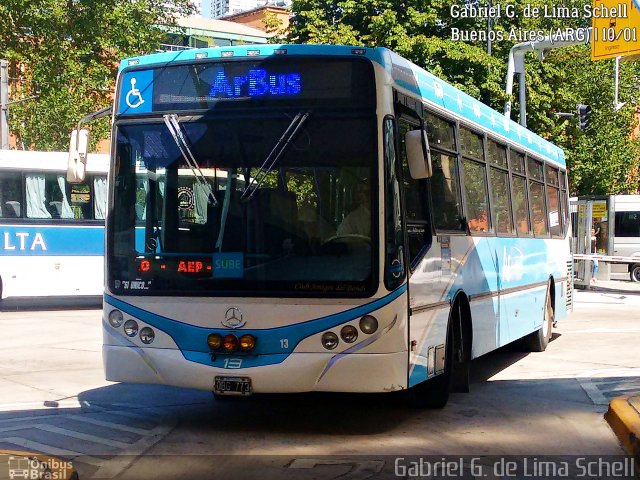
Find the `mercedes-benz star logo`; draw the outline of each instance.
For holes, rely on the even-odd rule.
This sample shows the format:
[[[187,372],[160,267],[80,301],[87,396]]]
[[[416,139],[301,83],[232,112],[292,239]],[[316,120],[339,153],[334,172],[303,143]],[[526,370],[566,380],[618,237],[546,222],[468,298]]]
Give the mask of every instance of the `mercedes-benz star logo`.
[[[236,307],[230,307],[225,314],[225,319],[221,321],[222,325],[228,328],[234,329],[243,327],[247,323],[243,319],[243,315],[240,309]]]

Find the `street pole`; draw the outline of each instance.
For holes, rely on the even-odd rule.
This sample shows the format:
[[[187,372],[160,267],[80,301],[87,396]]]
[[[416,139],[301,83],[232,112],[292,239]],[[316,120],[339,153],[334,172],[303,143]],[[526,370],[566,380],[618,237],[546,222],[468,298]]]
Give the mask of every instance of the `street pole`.
[[[8,113],[9,98],[8,85],[8,60],[0,60],[0,149],[5,150],[9,150],[9,136]]]
[[[591,27],[577,29],[576,34],[571,36],[567,35],[567,40],[557,40],[550,36],[548,36],[541,40],[520,43],[513,46],[509,53],[506,84],[505,92],[507,97],[507,102],[505,103],[504,114],[507,118],[511,118],[511,98],[513,91],[513,78],[516,73],[520,75],[519,82],[520,90],[519,94],[520,108],[520,124],[526,127],[526,92],[525,69],[525,56],[527,52],[537,52],[541,62],[543,60],[545,52],[548,50],[572,46],[590,42],[591,32]]]

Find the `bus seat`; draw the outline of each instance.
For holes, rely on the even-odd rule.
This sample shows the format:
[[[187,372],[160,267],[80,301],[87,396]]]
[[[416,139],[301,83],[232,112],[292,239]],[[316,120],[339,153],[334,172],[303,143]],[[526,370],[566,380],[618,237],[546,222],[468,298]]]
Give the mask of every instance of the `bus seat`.
[[[6,209],[4,217],[7,218],[21,218],[21,207],[20,202],[16,201],[6,201],[5,204]]]
[[[336,233],[336,229],[318,213],[317,208],[307,204],[303,204],[298,211],[300,225],[310,239],[316,242],[321,242],[335,235]]]
[[[264,188],[258,189],[255,193],[255,198],[251,200],[255,205],[251,210],[253,214],[258,216],[258,221],[283,228],[289,229],[297,223],[297,210],[296,197],[295,193],[282,191],[274,189]]]
[[[49,209],[51,214],[53,218],[61,218],[62,214],[62,202],[58,201],[50,201],[49,203],[50,209]]]
[[[225,228],[222,240],[223,249],[228,250],[231,245],[241,250],[243,246],[244,239],[242,234],[243,228],[243,218],[242,209],[236,198],[237,192],[232,192],[229,206],[225,221]],[[210,223],[213,229],[216,243],[219,236],[219,230],[222,224],[222,215],[226,194],[225,190],[214,191],[214,195],[218,203],[216,207],[209,206],[209,209],[213,212],[208,215],[208,223]]]
[[[267,253],[280,253],[288,238],[297,244],[302,237],[306,241],[306,235],[298,229],[298,216],[296,196],[294,192],[290,192],[267,188],[263,188],[256,191],[254,196],[247,206],[247,218],[251,232],[247,240],[249,250]]]

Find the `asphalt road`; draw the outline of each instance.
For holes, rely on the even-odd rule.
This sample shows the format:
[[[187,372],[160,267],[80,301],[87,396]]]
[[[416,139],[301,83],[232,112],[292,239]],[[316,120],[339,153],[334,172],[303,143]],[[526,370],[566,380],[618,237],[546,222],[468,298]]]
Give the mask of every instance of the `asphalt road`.
[[[577,291],[574,315],[559,325],[546,352],[526,354],[508,347],[474,361],[472,390],[470,394],[454,394],[445,410],[417,410],[406,407],[396,396],[327,394],[265,395],[216,402],[210,393],[157,386],[113,384],[102,379],[100,314],[99,310],[75,310],[0,312],[0,448],[39,451],[71,459],[82,478],[336,478],[366,478],[394,468],[397,456],[460,455],[480,456],[488,466],[490,456],[515,455],[620,455],[624,453],[603,418],[610,397],[640,389],[640,291],[628,282],[610,282],[588,292]]]

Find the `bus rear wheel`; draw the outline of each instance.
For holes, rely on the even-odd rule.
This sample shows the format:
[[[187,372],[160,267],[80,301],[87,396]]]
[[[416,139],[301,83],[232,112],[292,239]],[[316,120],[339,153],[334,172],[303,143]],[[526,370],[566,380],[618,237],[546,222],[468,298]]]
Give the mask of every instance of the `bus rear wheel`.
[[[552,336],[552,329],[554,321],[554,312],[551,297],[551,284],[549,283],[547,287],[545,302],[543,323],[540,329],[530,334],[523,339],[526,350],[533,352],[541,352],[545,351]]]
[[[630,266],[629,270],[630,274],[630,278],[632,282],[640,282],[640,264],[634,264]]]

